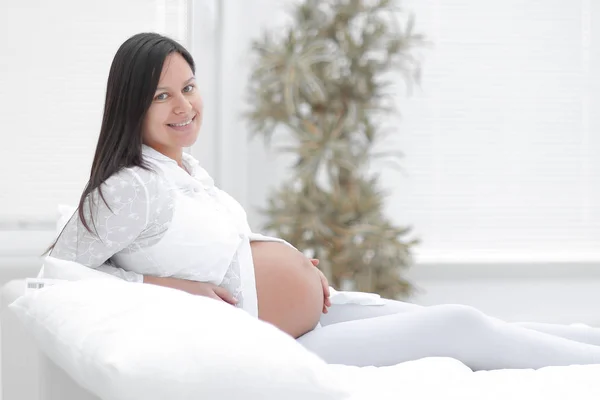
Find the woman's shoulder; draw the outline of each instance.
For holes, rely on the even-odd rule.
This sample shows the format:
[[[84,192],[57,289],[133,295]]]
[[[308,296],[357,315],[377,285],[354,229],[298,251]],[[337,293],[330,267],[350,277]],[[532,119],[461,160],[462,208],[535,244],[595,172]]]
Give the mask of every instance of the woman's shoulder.
[[[102,183],[99,188],[93,191],[90,195],[89,199],[93,205],[102,209],[106,208],[110,215],[128,210],[128,212],[141,212],[148,213],[148,217],[157,217],[153,214],[158,210],[162,210],[172,202],[172,194],[164,178],[159,171],[136,166],[124,168],[113,174]]]
[[[166,190],[165,178],[160,171],[155,169],[137,166],[125,167],[113,174],[102,183],[102,192],[114,193],[118,193],[136,191],[145,191],[149,197],[158,192]]]

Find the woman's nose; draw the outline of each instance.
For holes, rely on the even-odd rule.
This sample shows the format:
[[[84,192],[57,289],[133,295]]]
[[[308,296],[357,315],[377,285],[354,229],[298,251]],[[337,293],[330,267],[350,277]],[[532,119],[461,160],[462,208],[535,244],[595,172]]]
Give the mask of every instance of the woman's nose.
[[[189,101],[185,96],[182,95],[178,96],[177,101],[174,108],[174,112],[177,114],[181,114],[188,113],[192,110],[192,106],[190,101]]]

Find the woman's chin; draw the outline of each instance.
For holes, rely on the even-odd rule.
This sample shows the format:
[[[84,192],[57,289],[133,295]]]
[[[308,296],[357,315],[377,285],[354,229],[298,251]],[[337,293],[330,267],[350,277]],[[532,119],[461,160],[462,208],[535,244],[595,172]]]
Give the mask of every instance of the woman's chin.
[[[185,138],[187,139],[183,141],[182,146],[183,147],[190,147],[196,143],[198,136],[196,133],[195,135],[189,138]]]
[[[177,132],[170,134],[172,141],[177,147],[183,147],[181,148],[190,147],[197,141],[198,135],[198,131],[192,131],[188,132]]]

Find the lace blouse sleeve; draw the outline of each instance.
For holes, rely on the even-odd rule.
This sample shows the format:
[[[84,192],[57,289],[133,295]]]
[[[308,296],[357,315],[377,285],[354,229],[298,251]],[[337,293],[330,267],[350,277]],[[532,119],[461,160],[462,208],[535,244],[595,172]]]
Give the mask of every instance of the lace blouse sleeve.
[[[108,262],[103,264],[96,268],[96,269],[100,271],[117,277],[130,282],[143,283],[144,275],[140,274],[133,271],[129,271],[122,268],[117,267]]]
[[[141,281],[143,276],[116,267],[107,262],[113,255],[126,248],[138,238],[148,225],[150,212],[150,203],[149,182],[156,175],[151,172],[139,169],[127,168],[107,179],[101,186],[105,202],[97,190],[91,193],[84,203],[84,215],[91,232],[86,229],[79,217],[78,212],[73,215],[59,236],[55,246],[49,254],[53,257],[77,262],[91,268],[95,268],[130,281]]]

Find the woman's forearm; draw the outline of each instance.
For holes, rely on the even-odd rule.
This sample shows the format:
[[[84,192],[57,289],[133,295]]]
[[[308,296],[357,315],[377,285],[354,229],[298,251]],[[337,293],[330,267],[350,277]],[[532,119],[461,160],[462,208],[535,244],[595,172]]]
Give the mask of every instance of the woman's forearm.
[[[159,285],[160,286],[165,286],[163,283],[165,282],[165,278],[157,277],[149,275],[143,275],[143,283]]]
[[[204,284],[200,282],[196,282],[170,277],[160,277],[149,275],[143,275],[143,283],[166,287],[170,288],[177,289],[189,292],[191,287],[196,286]]]
[[[129,282],[133,282],[138,283],[143,282],[143,275],[135,272],[126,270],[122,268],[115,266],[108,261],[103,264],[94,268],[96,270],[113,276],[124,280]]]
[[[183,279],[168,277],[159,277],[148,275],[143,275],[143,283],[156,285],[179,290],[195,295],[203,296],[221,300],[234,305],[238,303],[238,300],[230,293],[225,289],[210,283],[193,281]]]

